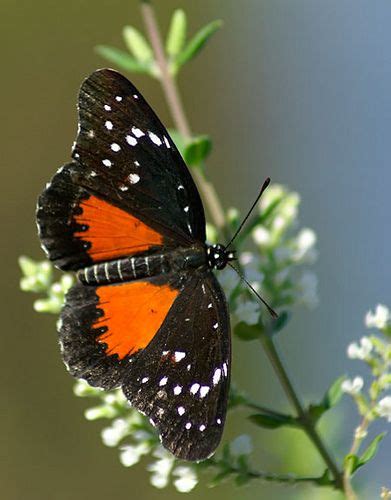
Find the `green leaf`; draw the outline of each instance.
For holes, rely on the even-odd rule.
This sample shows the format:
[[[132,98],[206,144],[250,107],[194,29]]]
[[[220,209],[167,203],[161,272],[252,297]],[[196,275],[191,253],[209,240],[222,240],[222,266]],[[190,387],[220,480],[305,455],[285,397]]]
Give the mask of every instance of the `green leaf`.
[[[343,395],[342,385],[347,376],[343,375],[334,381],[325,394],[323,399],[323,403],[327,410],[328,409],[334,407],[340,400]]]
[[[365,464],[373,458],[376,454],[377,453],[380,442],[384,437],[386,435],[385,431],[374,438],[367,448],[362,454],[359,458],[358,468]]]
[[[291,314],[287,311],[282,311],[279,315],[277,319],[275,321],[271,322],[271,326],[273,329],[273,333],[276,333],[283,329],[287,324],[291,317]]]
[[[169,56],[173,58],[177,56],[183,48],[186,39],[187,21],[185,12],[181,9],[176,9],[173,14],[171,20],[170,26],[166,42],[166,51]]]
[[[187,62],[192,59],[197,55],[212,36],[222,25],[222,20],[217,20],[210,23],[204,27],[189,41],[184,49],[177,57],[176,62],[179,67],[183,65]]]
[[[346,378],[345,374],[334,381],[325,394],[321,402],[320,403],[310,404],[308,408],[308,413],[312,418],[315,422],[328,410],[333,407],[338,403],[341,398],[343,394],[342,387],[342,383]]]
[[[144,63],[150,63],[154,60],[153,52],[151,48],[147,42],[142,34],[132,26],[125,26],[123,29],[123,37],[126,45],[129,51],[133,54],[137,61]]]
[[[326,469],[322,476],[318,478],[317,484],[318,484],[321,486],[329,486],[334,484],[332,476],[329,470],[330,469]]]
[[[251,478],[249,474],[241,473],[242,474],[238,474],[235,478],[235,482],[236,486],[242,486],[246,484],[250,481],[251,481]]]
[[[348,470],[350,475],[353,475],[358,469],[364,465],[369,461],[376,455],[380,441],[381,441],[387,433],[381,433],[373,439],[361,456],[359,458],[357,455],[353,454],[346,455],[345,460],[344,458],[345,469]]]
[[[168,129],[171,138],[175,144],[182,156],[184,156],[185,145],[185,141],[183,137],[177,130],[173,129]]]
[[[210,138],[205,135],[191,138],[191,142],[186,145],[184,151],[184,159],[188,166],[199,166],[207,157],[210,153],[212,148],[212,143]]]
[[[213,477],[209,484],[212,487],[214,487],[218,485],[231,474],[231,471],[229,469],[225,469],[220,472]]]
[[[234,332],[237,337],[244,341],[249,341],[257,339],[261,336],[263,331],[261,325],[250,325],[242,321],[234,326]]]
[[[151,68],[150,64],[143,63],[138,61],[127,53],[117,48],[103,45],[98,45],[100,46],[95,47],[95,51],[101,56],[110,62],[114,64],[123,70],[135,73],[151,73]]]
[[[297,420],[293,417],[288,415],[271,415],[263,413],[258,413],[248,417],[251,422],[260,427],[271,429],[276,429],[285,426],[295,427],[298,426]]]

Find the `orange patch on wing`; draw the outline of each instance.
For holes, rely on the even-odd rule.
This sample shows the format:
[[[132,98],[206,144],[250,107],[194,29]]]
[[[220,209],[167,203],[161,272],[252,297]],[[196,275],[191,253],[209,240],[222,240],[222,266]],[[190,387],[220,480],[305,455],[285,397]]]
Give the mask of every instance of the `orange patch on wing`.
[[[90,243],[91,245],[87,252],[94,261],[110,260],[122,256],[146,251],[152,247],[162,245],[163,237],[158,233],[135,217],[95,196],[91,196],[87,199],[83,200],[80,204],[83,212],[74,218],[77,223],[89,227],[84,231],[75,232],[75,236]]]
[[[96,321],[96,327],[106,326],[108,331],[98,336],[98,341],[107,344],[106,354],[117,354],[121,360],[127,355],[135,352],[146,347],[152,339],[162,324],[179,292],[168,285],[154,285],[148,282],[135,282],[112,286],[105,286],[97,288],[96,292],[99,298],[99,306],[103,311],[104,315]]]

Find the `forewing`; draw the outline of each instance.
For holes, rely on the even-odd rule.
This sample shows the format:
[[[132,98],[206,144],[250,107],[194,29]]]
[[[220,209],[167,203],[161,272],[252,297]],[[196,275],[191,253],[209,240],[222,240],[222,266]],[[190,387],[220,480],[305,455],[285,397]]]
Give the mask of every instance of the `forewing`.
[[[190,245],[196,241],[205,242],[205,219],[203,207],[196,187],[188,170],[167,131],[137,89],[125,78],[115,71],[105,69],[93,73],[81,86],[79,98],[79,130],[72,154],[74,161],[60,169],[38,199],[37,219],[42,245],[51,260],[62,269],[78,269],[93,263],[146,252],[152,252],[157,248],[172,248]]]
[[[167,131],[138,90],[125,77],[112,70],[104,69],[95,72],[82,83],[79,98],[79,131],[72,155],[81,165],[81,174],[80,181],[95,191],[116,201],[117,205],[142,219],[145,218],[170,229],[189,242],[196,240],[205,241],[205,220],[203,208],[197,189],[187,168]]]
[[[225,297],[217,281],[211,272],[202,272],[191,278],[174,303],[162,327],[145,350],[141,352],[133,364],[131,372],[122,385],[125,395],[133,405],[149,416],[161,436],[162,444],[178,457],[187,460],[202,460],[211,455],[219,444],[222,434],[226,413],[230,373],[230,345],[229,318]]]

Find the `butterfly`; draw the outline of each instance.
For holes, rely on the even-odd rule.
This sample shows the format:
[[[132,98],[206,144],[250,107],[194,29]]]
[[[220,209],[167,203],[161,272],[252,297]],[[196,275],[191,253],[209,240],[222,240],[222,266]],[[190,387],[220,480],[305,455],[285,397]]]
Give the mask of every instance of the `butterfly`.
[[[213,272],[226,266],[235,256],[224,245],[207,245],[204,209],[194,181],[170,135],[140,93],[123,75],[109,69],[95,71],[82,83],[78,100],[79,128],[72,152],[72,161],[59,169],[38,199],[37,220],[42,246],[50,260],[60,269],[77,273],[77,282],[68,292],[59,323],[59,338],[63,359],[69,372],[75,377],[84,379],[90,384],[107,390],[120,387],[131,404],[148,417],[159,433],[162,444],[178,458],[199,462],[213,454],[221,439],[226,417],[231,365],[230,321],[225,295]]]

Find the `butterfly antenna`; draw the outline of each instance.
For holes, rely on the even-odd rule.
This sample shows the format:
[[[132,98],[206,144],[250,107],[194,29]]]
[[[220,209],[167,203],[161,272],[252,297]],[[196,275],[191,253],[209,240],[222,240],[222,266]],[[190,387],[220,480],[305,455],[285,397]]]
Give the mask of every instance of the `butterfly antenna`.
[[[278,315],[269,305],[260,295],[251,284],[247,280],[242,272],[234,266],[228,262],[228,264],[239,276],[256,296],[265,306],[270,314],[273,318],[273,319],[277,319]]]
[[[233,242],[239,233],[249,217],[259,200],[266,189],[270,183],[270,179],[268,176],[264,182],[260,191],[256,199],[252,205],[244,219],[242,221],[240,225],[233,236],[229,242],[226,246],[227,250],[229,247]]]

